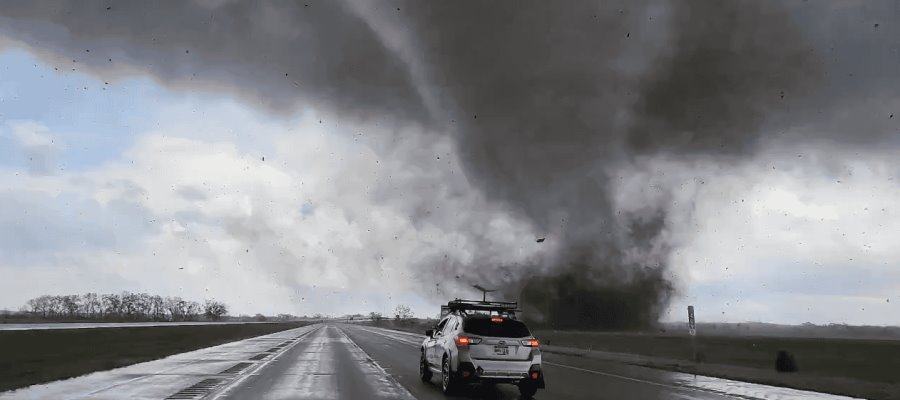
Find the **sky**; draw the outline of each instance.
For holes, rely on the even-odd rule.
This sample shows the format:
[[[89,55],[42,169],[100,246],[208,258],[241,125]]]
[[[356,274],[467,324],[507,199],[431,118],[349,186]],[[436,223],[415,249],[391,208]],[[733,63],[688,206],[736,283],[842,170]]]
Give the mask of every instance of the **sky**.
[[[566,245],[554,241],[554,228],[543,227],[485,188],[455,136],[434,134],[436,127],[415,119],[349,118],[338,102],[264,100],[266,91],[249,95],[231,87],[185,84],[141,63],[141,58],[109,61],[121,65],[111,69],[88,65],[55,50],[51,39],[34,42],[0,30],[0,254],[0,308],[17,309],[36,295],[129,291],[225,301],[234,314],[332,314],[390,312],[397,304],[408,304],[418,316],[435,316],[443,299],[478,296],[463,276],[445,284],[421,265],[529,264]],[[660,317],[664,321],[683,321],[687,304],[696,306],[699,321],[899,325],[900,317],[900,249],[893,243],[900,232],[900,160],[900,100],[896,96],[896,74],[873,68],[861,73],[868,81],[857,86],[828,76],[826,93],[854,94],[863,88],[884,86],[879,94],[843,99],[826,112],[835,118],[826,124],[793,124],[784,135],[766,135],[750,155],[724,160],[711,153],[685,157],[659,152],[639,154],[627,162],[606,165],[610,208],[617,214],[638,213],[664,199],[667,205],[665,273],[675,290]],[[831,24],[794,15],[817,52],[835,44],[819,32],[844,24],[852,31],[875,25],[864,15]],[[864,142],[873,130],[885,135],[875,146],[859,147],[840,140],[798,141],[791,133],[827,136],[832,129]],[[826,76],[853,70],[851,48],[825,65]],[[897,16],[880,20],[878,30],[896,29]],[[879,118],[879,125],[855,122],[845,115]],[[423,109],[436,113],[443,105],[424,101]],[[587,224],[592,215],[579,215],[572,224]],[[877,57],[899,59],[896,53],[876,53]],[[435,88],[418,84],[419,94]],[[380,24],[379,34],[394,37]],[[900,49],[890,41],[885,52]]]

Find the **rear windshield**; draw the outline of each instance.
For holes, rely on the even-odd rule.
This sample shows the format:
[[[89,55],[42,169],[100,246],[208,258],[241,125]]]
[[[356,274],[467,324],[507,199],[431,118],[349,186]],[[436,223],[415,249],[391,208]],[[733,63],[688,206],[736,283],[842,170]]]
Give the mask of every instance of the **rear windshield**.
[[[464,331],[471,334],[484,336],[495,337],[521,338],[531,336],[530,332],[522,322],[514,320],[506,319],[499,323],[493,322],[487,318],[465,319],[463,326]]]

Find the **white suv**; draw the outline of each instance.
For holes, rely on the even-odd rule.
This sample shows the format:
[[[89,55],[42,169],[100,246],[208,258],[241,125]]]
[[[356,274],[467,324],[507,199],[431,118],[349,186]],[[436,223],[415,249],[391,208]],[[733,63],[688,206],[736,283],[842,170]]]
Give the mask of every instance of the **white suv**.
[[[434,373],[440,374],[442,390],[446,393],[452,393],[462,384],[474,382],[510,383],[517,385],[523,398],[529,398],[535,394],[538,388],[545,388],[544,378],[541,368],[541,353],[538,340],[534,338],[525,325],[515,317],[516,303],[456,300],[443,307],[445,315],[434,329],[426,331],[426,338],[421,345],[420,378],[424,381],[430,381]]]

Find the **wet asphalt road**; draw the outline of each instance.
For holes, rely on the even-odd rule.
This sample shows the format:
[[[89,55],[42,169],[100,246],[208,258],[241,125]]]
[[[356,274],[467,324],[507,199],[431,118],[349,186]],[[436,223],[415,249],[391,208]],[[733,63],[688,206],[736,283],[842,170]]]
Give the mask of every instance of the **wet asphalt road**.
[[[472,385],[464,389],[459,396],[447,397],[439,389],[437,376],[429,383],[422,383],[418,377],[418,347],[415,336],[353,325],[328,325],[314,332],[259,371],[225,391],[218,398],[226,399],[489,399],[519,399],[517,387],[510,385]],[[568,361],[545,354],[545,371],[548,388],[537,393],[536,399],[730,399],[734,397],[650,381],[651,376],[627,379],[605,375],[603,371],[562,363]],[[611,373],[628,372],[618,370]]]
[[[431,382],[421,382],[418,377],[419,347],[424,336],[378,328],[348,324],[317,324],[174,355],[161,359],[1,393],[0,399],[106,400],[215,399],[281,400],[296,399],[461,399],[506,400],[519,398],[517,387],[510,385],[470,385],[459,396],[447,397],[440,392],[436,376]],[[848,399],[843,397],[721,379],[670,372],[587,358],[545,352],[542,356],[547,388],[538,392],[536,399],[658,399],[829,400]]]

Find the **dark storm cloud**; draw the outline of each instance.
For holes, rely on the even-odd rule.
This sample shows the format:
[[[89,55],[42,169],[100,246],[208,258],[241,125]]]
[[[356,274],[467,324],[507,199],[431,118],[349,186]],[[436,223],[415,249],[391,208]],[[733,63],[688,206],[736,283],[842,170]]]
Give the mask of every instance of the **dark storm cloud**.
[[[837,92],[844,83],[834,83],[823,60],[821,44],[808,40],[797,23],[832,10],[792,4],[789,9],[776,2],[567,2],[564,7],[554,2],[394,2],[390,3],[288,2],[260,3],[223,1],[166,3],[126,2],[6,2],[2,7],[4,33],[42,52],[55,63],[71,63],[99,75],[143,71],[174,87],[199,87],[230,92],[272,112],[290,112],[307,103],[362,122],[412,121],[454,138],[465,175],[488,198],[507,205],[517,216],[530,222],[551,251],[532,265],[507,265],[478,257],[466,264],[425,259],[418,266],[422,280],[463,277],[468,280],[512,287],[549,325],[633,328],[655,321],[673,290],[666,273],[671,244],[665,236],[670,223],[667,205],[638,197],[629,201],[648,205],[623,213],[613,202],[611,175],[639,157],[660,154],[673,158],[707,155],[725,162],[754,154],[762,140],[798,125],[822,125],[807,119],[828,111],[832,100],[812,100],[827,81]],[[411,208],[419,220],[430,204]],[[233,225],[239,232],[253,232],[253,226]],[[411,154],[410,163],[432,158]]]
[[[678,155],[709,154],[731,156],[750,155],[762,133],[759,129],[766,114],[782,111],[781,95],[809,90],[821,76],[809,47],[805,47],[785,12],[775,4],[670,2],[664,9],[646,4],[578,3],[579,7],[562,7],[540,2],[513,9],[502,3],[481,4],[476,10],[453,6],[418,5],[409,10],[420,27],[416,34],[432,75],[429,79],[453,106],[451,115],[466,173],[487,196],[505,202],[533,222],[541,234],[557,227],[558,253],[533,269],[538,274],[524,280],[523,300],[540,304],[548,323],[558,326],[636,327],[655,320],[673,289],[666,279],[669,245],[661,238],[667,227],[666,209],[662,204],[631,215],[620,214],[611,203],[609,169],[642,154],[662,153]],[[477,268],[481,280],[498,280],[493,268]],[[474,273],[469,265],[459,271],[447,270],[447,275]],[[654,50],[648,53],[635,52],[634,47]]]
[[[62,71],[86,70],[107,78],[137,69],[173,86],[225,91],[243,98],[250,104],[278,112],[292,112],[301,104],[331,104],[338,113],[361,118],[383,113],[399,114],[407,118],[426,117],[402,62],[385,49],[363,21],[345,10],[341,2],[329,1],[256,3],[239,1],[189,1],[153,4],[139,1],[32,2],[15,0],[0,7],[0,13],[4,18],[0,31],[42,52]]]

